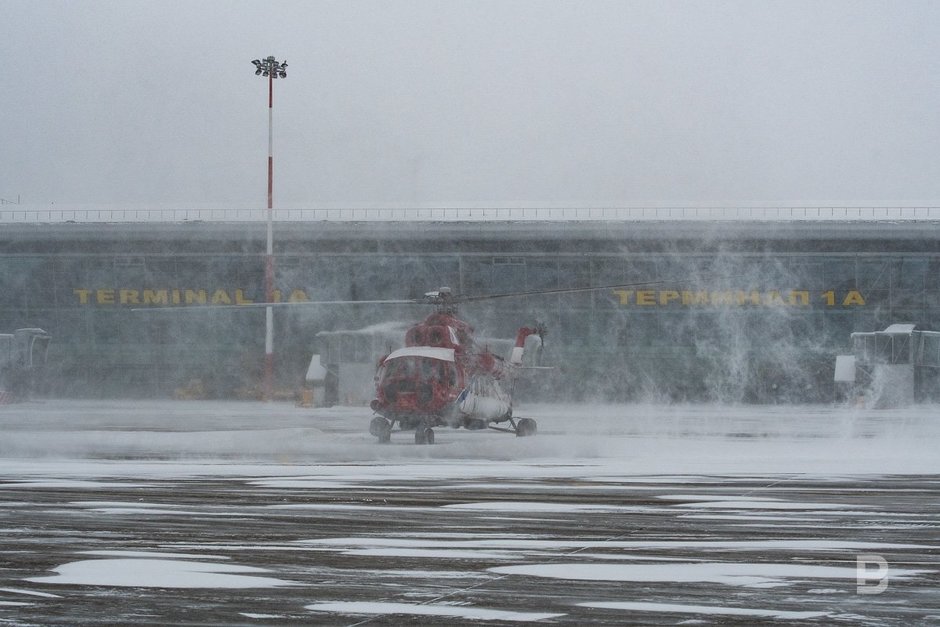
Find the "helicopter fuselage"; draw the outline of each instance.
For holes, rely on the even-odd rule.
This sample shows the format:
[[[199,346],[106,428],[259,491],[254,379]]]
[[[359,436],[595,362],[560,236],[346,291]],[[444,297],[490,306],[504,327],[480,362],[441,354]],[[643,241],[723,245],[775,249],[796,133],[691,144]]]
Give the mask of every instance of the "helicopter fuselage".
[[[375,378],[376,396],[371,405],[372,409],[391,424],[398,422],[402,429],[421,428],[443,425],[475,429],[512,419],[512,400],[504,385],[511,382],[515,369],[521,363],[522,347],[526,338],[538,330],[522,327],[511,360],[507,361],[485,349],[479,349],[473,341],[471,326],[447,312],[436,312],[409,329],[405,337],[405,347],[391,353],[380,360]]]

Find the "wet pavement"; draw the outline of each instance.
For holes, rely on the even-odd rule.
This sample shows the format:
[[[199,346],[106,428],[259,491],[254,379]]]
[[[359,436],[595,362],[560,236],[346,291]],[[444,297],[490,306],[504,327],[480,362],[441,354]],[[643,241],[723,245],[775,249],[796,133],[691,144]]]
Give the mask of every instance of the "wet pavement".
[[[0,459],[0,623],[17,625],[132,624],[506,624],[522,622],[553,624],[831,624],[900,625],[940,623],[940,474],[700,473],[624,473],[612,459],[435,459],[409,445],[406,459],[333,462],[164,459]]]

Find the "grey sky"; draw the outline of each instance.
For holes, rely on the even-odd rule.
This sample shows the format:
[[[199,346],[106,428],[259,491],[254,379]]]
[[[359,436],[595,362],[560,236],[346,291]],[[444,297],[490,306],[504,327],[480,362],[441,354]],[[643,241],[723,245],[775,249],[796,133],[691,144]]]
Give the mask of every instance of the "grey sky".
[[[0,197],[31,203],[266,203],[267,81],[254,75],[250,60],[272,54],[289,62],[289,77],[275,84],[275,204],[453,202],[619,204],[940,204],[940,2],[723,2],[399,1],[389,2],[96,1],[0,0],[0,112]]]

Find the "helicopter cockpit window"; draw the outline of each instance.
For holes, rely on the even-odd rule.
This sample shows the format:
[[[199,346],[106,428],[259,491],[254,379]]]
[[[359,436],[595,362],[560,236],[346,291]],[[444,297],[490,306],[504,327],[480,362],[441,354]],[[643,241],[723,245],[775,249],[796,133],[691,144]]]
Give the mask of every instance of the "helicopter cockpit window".
[[[410,377],[414,374],[414,365],[412,359],[394,359],[386,362],[385,377],[405,378]]]
[[[384,380],[393,379],[419,379],[423,381],[436,381],[451,387],[457,385],[457,373],[454,363],[428,358],[416,357],[418,358],[400,358],[387,361],[380,372],[380,378]]]
[[[432,361],[428,359],[420,359],[420,366],[421,378],[426,380],[432,378],[434,371],[434,365]]]

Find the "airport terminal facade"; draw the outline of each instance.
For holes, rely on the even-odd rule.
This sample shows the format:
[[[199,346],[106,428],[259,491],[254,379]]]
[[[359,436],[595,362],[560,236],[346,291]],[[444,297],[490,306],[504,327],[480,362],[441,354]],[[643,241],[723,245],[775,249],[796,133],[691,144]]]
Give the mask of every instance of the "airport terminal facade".
[[[549,329],[543,360],[554,367],[522,382],[519,393],[532,400],[663,400],[667,401],[816,402],[833,400],[837,392],[832,382],[834,355],[848,350],[850,332],[880,330],[896,322],[940,331],[940,223],[929,221],[885,222],[733,222],[657,221],[521,222],[277,222],[274,230],[277,300],[290,301],[409,299],[446,285],[459,294],[487,294],[594,286],[623,286],[587,292],[520,297],[464,306],[460,313],[496,351],[523,325],[543,320]],[[230,305],[263,302],[265,232],[263,223],[7,224],[0,232],[0,332],[39,326],[52,335],[46,393],[57,396],[170,396],[198,381],[199,394],[214,398],[252,397],[259,392],[264,350],[264,309],[185,310],[192,305]],[[418,306],[314,305],[275,310],[276,386],[282,390],[299,390],[312,354],[323,354],[328,368],[375,363],[376,342],[323,345],[331,333],[373,328],[402,329],[430,312]],[[391,348],[398,333],[378,339]]]

